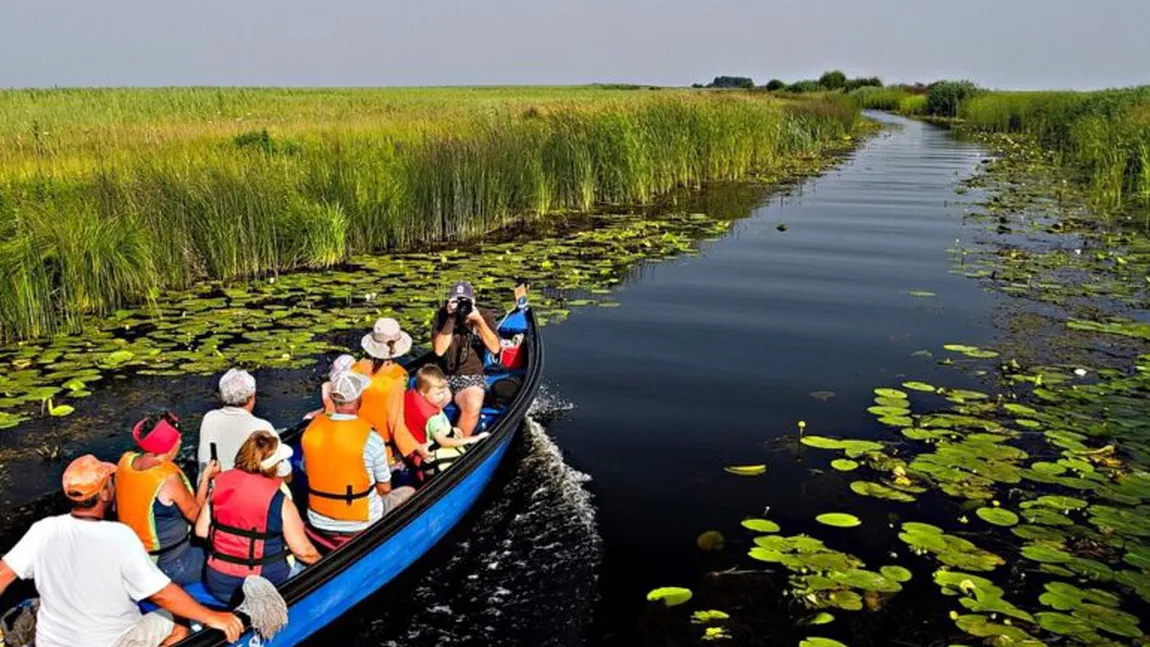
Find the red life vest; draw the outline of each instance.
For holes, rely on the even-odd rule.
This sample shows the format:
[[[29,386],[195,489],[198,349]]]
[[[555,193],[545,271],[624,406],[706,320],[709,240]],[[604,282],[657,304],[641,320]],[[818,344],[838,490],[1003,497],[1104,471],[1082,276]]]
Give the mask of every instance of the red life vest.
[[[211,514],[208,566],[218,572],[239,577],[261,574],[263,566],[287,559],[287,554],[282,532],[268,532],[269,515],[280,515],[282,510],[270,510],[273,500],[280,487],[280,480],[233,469],[221,473],[215,477],[213,491],[210,498]]]
[[[429,419],[441,411],[413,388],[405,392],[404,410],[405,424],[408,430],[421,445],[427,443],[426,426]]]

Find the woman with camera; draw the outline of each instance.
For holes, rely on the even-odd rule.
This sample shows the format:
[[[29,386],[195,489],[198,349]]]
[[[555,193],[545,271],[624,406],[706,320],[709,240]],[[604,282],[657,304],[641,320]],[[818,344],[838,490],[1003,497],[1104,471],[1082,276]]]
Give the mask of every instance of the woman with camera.
[[[474,289],[470,282],[462,281],[453,286],[443,307],[437,312],[432,328],[432,347],[448,380],[456,403],[461,411],[457,426],[464,437],[471,436],[477,424],[484,400],[486,388],[484,373],[484,350],[497,355],[502,349],[494,317],[491,312],[477,308]]]

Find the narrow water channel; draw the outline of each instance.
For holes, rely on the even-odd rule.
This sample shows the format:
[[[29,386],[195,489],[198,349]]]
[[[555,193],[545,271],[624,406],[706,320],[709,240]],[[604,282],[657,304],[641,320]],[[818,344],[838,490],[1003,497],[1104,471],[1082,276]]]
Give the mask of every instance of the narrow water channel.
[[[933,126],[876,114],[891,125],[826,175],[803,182],[781,196],[745,184],[713,187],[681,208],[735,221],[728,234],[677,260],[640,264],[612,297],[618,308],[574,308],[567,322],[547,327],[546,391],[525,434],[478,510],[401,580],[313,641],[365,645],[520,645],[635,644],[646,591],[657,586],[693,586],[708,570],[730,567],[740,549],[705,554],[694,545],[699,532],[714,529],[736,536],[739,520],[770,507],[771,517],[799,532],[813,508],[833,507],[841,495],[796,457],[778,461],[779,441],[795,435],[801,419],[812,432],[863,437],[881,430],[866,412],[875,385],[909,374],[924,380],[943,370],[954,387],[973,379],[936,366],[929,354],[945,343],[989,344],[1001,299],[953,271],[957,258],[948,250],[974,231],[963,226],[964,203],[955,186],[974,172],[985,152]],[[110,455],[124,444],[122,431],[145,404],[201,412],[213,406],[212,377],[142,378],[111,384],[91,413],[92,448]],[[309,408],[317,371],[260,371],[261,413],[282,425]],[[25,469],[3,489],[8,505],[19,506],[53,488],[59,471]],[[768,474],[749,480],[724,473],[723,465],[769,463]],[[29,520],[9,517],[10,534]],[[863,517],[869,504],[855,502],[854,510]]]
[[[545,428],[532,428],[526,462],[512,465],[507,485],[458,539],[457,549],[475,551],[471,557],[445,556],[415,579],[414,596],[380,602],[388,611],[358,626],[359,645],[513,644],[528,645],[659,643],[636,626],[649,589],[660,586],[694,587],[707,570],[729,567],[739,557],[731,553],[704,553],[695,546],[696,535],[712,528],[737,537],[739,520],[769,507],[771,518],[799,531],[814,507],[834,508],[836,495],[798,460],[770,460],[779,439],[795,434],[798,420],[819,433],[861,435],[882,430],[866,412],[876,385],[909,373],[922,380],[944,370],[951,385],[963,380],[925,354],[947,343],[985,344],[996,334],[991,320],[999,298],[955,272],[951,248],[969,232],[963,226],[964,205],[955,191],[986,154],[931,125],[878,115],[893,126],[851,155],[840,167],[781,196],[769,196],[746,186],[714,187],[686,209],[737,219],[729,235],[705,244],[698,255],[641,266],[615,296],[620,308],[575,310],[567,322],[546,329],[548,402]],[[769,473],[749,480],[723,473],[725,464],[769,463]],[[869,505],[855,498],[853,510],[862,516]],[[548,435],[564,454],[560,464]]]

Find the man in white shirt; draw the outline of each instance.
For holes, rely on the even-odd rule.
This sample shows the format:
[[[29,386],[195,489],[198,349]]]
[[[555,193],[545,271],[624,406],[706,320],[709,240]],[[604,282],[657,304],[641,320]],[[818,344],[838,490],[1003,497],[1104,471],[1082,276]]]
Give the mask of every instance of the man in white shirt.
[[[214,611],[199,604],[158,569],[133,531],[122,523],[102,520],[115,497],[111,476],[117,467],[87,454],[73,461],[63,473],[63,490],[74,505],[70,513],[38,520],[0,562],[0,595],[16,578],[33,579],[41,599],[36,624],[37,647],[110,647],[128,632],[142,644],[167,645],[177,642],[188,634],[188,629],[174,622],[173,617],[187,618],[224,632],[230,642],[237,640],[244,628],[237,616],[225,611]],[[163,609],[143,616],[136,603],[145,598]]]
[[[232,368],[219,380],[219,393],[224,406],[206,413],[200,425],[198,452],[198,461],[201,474],[210,460],[216,458],[219,462],[221,471],[232,469],[237,451],[253,432],[263,430],[278,435],[271,423],[252,414],[256,399],[256,379],[246,371]],[[211,454],[214,443],[217,456]]]

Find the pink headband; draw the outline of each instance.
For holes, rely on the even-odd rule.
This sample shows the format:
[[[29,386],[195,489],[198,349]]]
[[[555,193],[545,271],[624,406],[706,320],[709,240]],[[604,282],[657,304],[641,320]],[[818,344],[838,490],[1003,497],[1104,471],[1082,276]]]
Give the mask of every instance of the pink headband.
[[[135,425],[132,432],[137,445],[145,452],[153,454],[162,454],[167,452],[181,440],[181,436],[178,426],[178,419],[172,414],[166,412],[159,417],[151,416],[146,417]],[[141,439],[142,433],[149,425],[152,431],[145,437]]]

